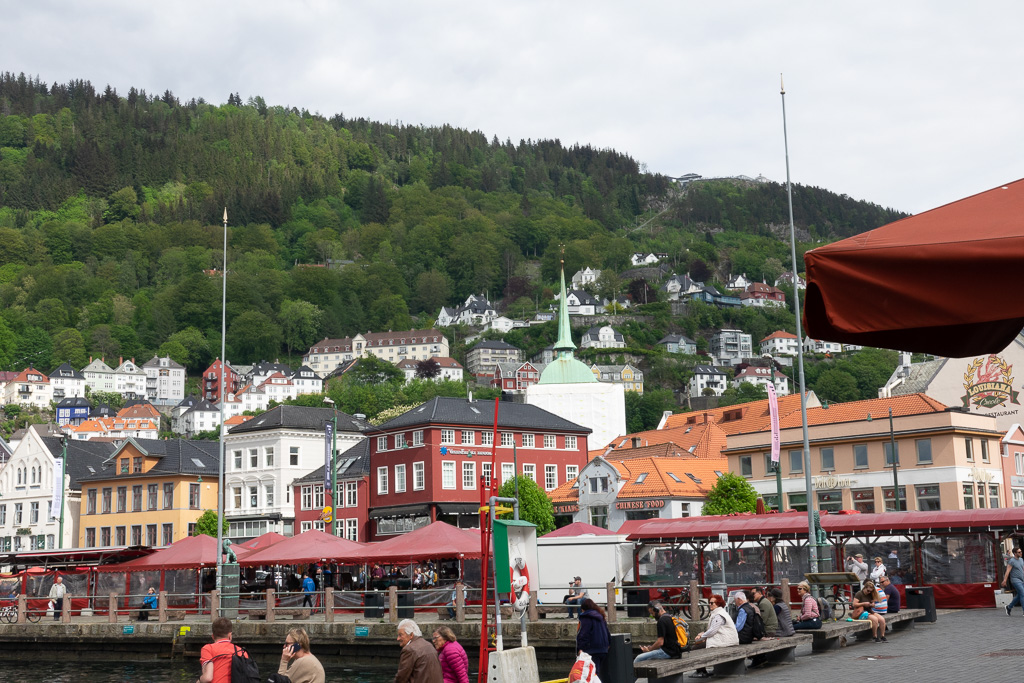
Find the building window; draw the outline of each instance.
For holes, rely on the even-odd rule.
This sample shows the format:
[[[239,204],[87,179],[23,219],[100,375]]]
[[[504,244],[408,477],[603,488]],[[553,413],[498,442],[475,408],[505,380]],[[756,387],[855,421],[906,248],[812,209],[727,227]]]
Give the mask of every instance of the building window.
[[[142,485],[133,485],[132,490],[132,511],[136,512],[141,511],[143,506],[142,499]]]
[[[395,493],[401,493],[406,491],[406,464],[395,465]]]
[[[274,457],[275,453],[273,447],[265,447],[264,451],[265,453],[265,457],[266,467],[274,467]]]
[[[545,489],[548,491],[554,490],[558,486],[557,477],[557,465],[547,464],[549,465],[545,465]]]
[[[476,469],[475,462],[471,461],[464,461],[462,464],[462,488],[465,490],[476,490]]]
[[[190,509],[200,509],[200,484],[196,483],[189,483],[189,505]]]
[[[249,458],[250,462],[249,464],[250,468],[254,469],[258,468],[258,448],[250,448],[249,451]]]
[[[604,529],[608,529],[608,506],[591,506],[589,510],[590,523],[594,526]]]
[[[936,511],[941,510],[940,497],[940,490],[938,485],[920,485],[915,487],[916,491],[917,506],[917,510],[922,511]]]
[[[741,476],[748,478],[752,478],[752,465],[751,456],[739,456],[739,467]]]
[[[423,490],[425,487],[425,475],[424,462],[413,463],[413,475],[414,479],[413,484],[413,490]],[[452,477],[454,478],[454,471]],[[454,482],[452,487],[454,489]]]
[[[258,486],[252,485],[248,487],[249,489],[249,508],[257,508],[259,503],[258,502]],[[191,490],[191,484],[190,487]]]
[[[854,509],[863,513],[875,513],[874,494],[874,489],[868,488],[866,489],[856,489],[852,491]]]
[[[322,485],[313,485],[313,509],[319,510],[326,506],[325,495],[325,487]]]
[[[164,483],[163,488],[163,509],[173,509],[173,499],[174,483]]]
[[[892,512],[897,511],[894,490],[892,487],[882,489],[885,502],[885,512]],[[899,492],[900,500],[899,511],[907,511],[907,503],[905,486],[899,486]]]
[[[405,433],[394,434],[394,443],[395,449],[400,449],[405,448],[406,444],[405,439]]]
[[[1012,489],[1013,503],[1014,507],[1019,507],[1024,506],[1024,490],[1020,489]]]
[[[452,429],[441,429],[441,444],[455,444],[455,431]]]
[[[503,447],[511,447],[515,445],[515,441],[514,434],[509,432],[502,432],[500,436],[501,440],[500,445]]]
[[[85,536],[86,540],[85,544],[87,548],[92,548],[96,547],[96,529],[91,527],[86,529],[86,534]]]
[[[358,482],[345,482],[345,505],[350,508],[354,508],[358,507]]]
[[[981,450],[981,456],[982,462],[989,463],[988,441],[983,438],[980,440]]]
[[[543,447],[547,449],[551,449],[556,448],[556,439],[555,435],[549,435],[545,434],[543,438]]]
[[[854,469],[868,468],[868,454],[867,445],[863,444],[858,444],[853,446],[854,452]]]
[[[162,545],[167,546],[173,544],[173,523],[164,523],[162,526]]]
[[[242,509],[242,487],[233,487],[233,507],[236,509]]]
[[[803,455],[802,451],[789,451],[790,465],[790,470],[791,474],[799,473],[803,473]]]
[[[39,502],[35,501],[30,503],[30,509],[29,524],[34,525],[38,523],[39,519]]]
[[[930,439],[920,439],[915,441],[917,460],[917,465],[932,464],[933,460],[932,458],[931,441]]]
[[[967,461],[973,462],[974,458],[973,451],[973,439],[970,437],[966,437],[965,440],[966,457]]]
[[[481,431],[481,445],[485,446],[489,446],[493,445],[493,431]]]
[[[111,547],[111,527],[102,527],[100,536],[102,537],[100,541],[102,547]],[[149,545],[156,545],[154,543]]]
[[[807,498],[806,493],[790,493],[788,496],[790,510],[801,511],[806,511],[807,507]]]
[[[577,436],[565,436],[565,450],[577,450]]]
[[[830,447],[826,448],[820,448],[821,468],[822,471],[835,471],[834,454],[834,449]]]
[[[491,476],[492,472],[491,467],[491,463],[487,462],[481,462],[481,477],[484,479],[483,484],[484,488],[489,488],[491,484]]]
[[[501,463],[501,485],[512,479],[514,475],[514,463]]]
[[[566,481],[572,481],[578,477],[578,465],[566,465]]]
[[[964,509],[974,509],[975,505],[974,500],[974,485],[971,483],[965,483],[963,486],[963,495]]]
[[[303,485],[300,489],[300,508],[303,510],[312,510],[312,485]]]
[[[442,489],[456,489],[456,463],[453,461],[442,461]]]
[[[378,494],[388,494],[388,468],[385,466],[377,468],[377,485]]]
[[[358,518],[350,518],[345,520],[345,530],[344,537],[348,540],[355,542],[359,542],[358,535]]]
[[[885,457],[885,467],[891,467],[894,461],[893,452],[893,441],[885,441],[883,445]],[[899,442],[895,442],[895,461],[898,466],[899,463]]]
[[[818,491],[817,496],[818,506],[819,510],[832,512],[842,510],[842,490],[836,491],[829,490],[827,491]]]
[[[275,503],[275,488],[273,484],[266,484],[265,487],[265,505],[268,507],[273,507]]]
[[[117,489],[117,505],[116,509],[118,513],[123,513],[127,511],[127,486],[119,486]]]
[[[291,466],[298,466],[299,462],[299,447],[295,446],[291,446],[289,449],[289,460]]]
[[[475,441],[475,431],[469,430],[463,430],[461,433],[461,443],[464,445],[474,445]]]
[[[0,526],[6,526],[6,516],[7,508],[6,504],[0,504]],[[93,498],[92,502],[93,508],[95,507],[95,497],[93,494],[92,498]],[[94,514],[94,510],[93,511],[88,514]],[[93,490],[90,490],[90,493],[93,493]]]
[[[132,470],[134,474],[142,473],[142,457],[137,456],[132,459],[133,463]]]
[[[413,432],[413,446],[422,446],[424,443],[424,435],[423,430],[417,430]]]
[[[525,433],[521,435],[522,443],[522,448],[535,448],[535,435],[531,433]]]
[[[378,436],[377,439],[377,452],[387,451],[387,436]]]
[[[133,525],[131,528],[131,533],[132,545],[142,545],[143,540],[142,537],[142,525]]]
[[[158,508],[159,484],[147,484],[147,510],[157,510]]]
[[[523,468],[523,476],[535,482],[536,482],[536,464],[528,464],[524,463]]]
[[[233,451],[234,469],[238,471],[242,470],[243,466],[242,455],[242,451],[240,450]]]
[[[148,524],[146,527],[147,545],[153,546],[157,545],[157,524]]]
[[[87,495],[87,514],[96,514],[97,510],[97,489],[89,489]],[[7,523],[6,522],[6,506],[3,506],[3,521],[0,521],[0,525]]]
[[[999,486],[996,484],[990,484],[988,488],[989,490],[989,508],[995,509],[1000,507],[999,496]],[[983,455],[984,453],[984,446],[983,448]]]

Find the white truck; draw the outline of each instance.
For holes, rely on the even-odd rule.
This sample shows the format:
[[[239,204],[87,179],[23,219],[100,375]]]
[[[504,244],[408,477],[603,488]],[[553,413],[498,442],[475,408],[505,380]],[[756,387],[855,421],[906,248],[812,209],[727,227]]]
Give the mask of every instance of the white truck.
[[[542,536],[537,539],[539,569],[540,573],[538,597],[539,604],[554,605],[561,604],[575,576],[581,577],[583,587],[588,589],[590,597],[601,606],[607,605],[606,583],[613,582],[618,590],[623,581],[632,580],[633,568],[633,543],[626,541],[625,535],[589,535],[547,538]],[[621,602],[621,592],[617,590],[616,601]]]

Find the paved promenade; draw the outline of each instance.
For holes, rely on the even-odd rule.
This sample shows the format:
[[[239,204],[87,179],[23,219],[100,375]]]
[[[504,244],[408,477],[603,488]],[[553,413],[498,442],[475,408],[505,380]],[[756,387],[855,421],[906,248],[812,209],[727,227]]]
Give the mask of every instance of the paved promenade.
[[[919,623],[911,630],[888,635],[889,643],[857,642],[833,652],[811,654],[809,646],[797,649],[797,663],[749,671],[746,679],[761,682],[826,681],[915,682],[976,681],[982,683],[1020,682],[1024,677],[1024,617],[1019,609],[1009,618],[1002,609],[969,609],[965,610],[940,610],[935,624]]]

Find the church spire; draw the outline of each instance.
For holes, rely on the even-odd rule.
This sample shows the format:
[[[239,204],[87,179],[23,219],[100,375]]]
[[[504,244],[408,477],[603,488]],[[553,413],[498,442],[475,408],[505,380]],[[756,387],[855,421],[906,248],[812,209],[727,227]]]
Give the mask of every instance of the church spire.
[[[553,347],[557,357],[572,357],[572,353],[576,347],[572,340],[570,328],[568,310],[564,268],[564,245],[560,245],[562,257],[560,261],[560,293],[558,317],[558,338]]]

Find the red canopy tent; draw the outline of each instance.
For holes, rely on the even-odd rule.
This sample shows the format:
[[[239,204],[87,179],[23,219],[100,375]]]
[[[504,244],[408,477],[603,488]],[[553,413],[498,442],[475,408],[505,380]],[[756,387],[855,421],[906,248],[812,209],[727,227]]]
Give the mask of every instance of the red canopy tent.
[[[233,545],[232,548],[238,558],[241,558],[253,552],[261,551],[278,542],[285,540],[287,537],[275,532],[268,532],[257,537],[241,543]]]
[[[589,524],[582,522],[575,522],[545,534],[542,538],[577,537],[587,535],[603,536],[606,535],[616,535],[616,532]]]
[[[707,541],[716,540],[721,533],[728,533],[731,542],[747,539],[759,540],[766,537],[777,538],[795,538],[806,537],[808,531],[807,516],[806,512],[787,512],[787,513],[759,515],[755,513],[742,513],[720,516],[693,517],[673,519],[654,519],[645,521],[636,526],[621,531],[628,532],[627,540],[640,541],[657,541],[694,539]]]
[[[184,538],[163,549],[146,556],[127,562],[114,565],[105,565],[95,568],[101,572],[116,572],[173,569],[196,569],[206,567],[215,567],[217,563],[217,538],[202,534]]]
[[[332,561],[340,564],[361,563],[367,553],[367,546],[317,530],[310,530],[290,538],[286,538],[261,550],[251,552],[238,559],[241,566],[288,565],[325,561]]]
[[[477,559],[481,557],[481,547],[480,531],[474,530],[460,529],[443,522],[438,521],[414,531],[366,546],[364,556],[364,561],[399,563],[452,558]]]
[[[1007,346],[1024,327],[1024,300],[1010,294],[1024,290],[1024,180],[1020,180],[807,252],[804,257],[808,281],[805,316],[807,333],[811,338],[957,357],[999,352]]]

